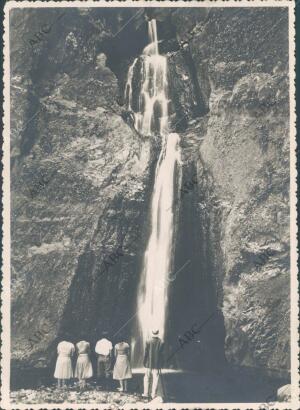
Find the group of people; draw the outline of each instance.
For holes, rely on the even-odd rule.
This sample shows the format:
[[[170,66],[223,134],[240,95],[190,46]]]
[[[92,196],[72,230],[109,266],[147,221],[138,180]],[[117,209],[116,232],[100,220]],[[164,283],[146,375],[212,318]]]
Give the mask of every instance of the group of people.
[[[95,350],[97,357],[97,378],[100,384],[108,388],[107,382],[110,380],[112,374],[113,379],[119,381],[120,385],[118,390],[122,392],[126,392],[128,387],[127,384],[128,380],[132,378],[132,372],[130,360],[130,347],[127,342],[121,341],[113,347],[111,341],[106,338],[107,334],[103,334],[101,339],[96,343]],[[86,380],[93,377],[93,368],[90,355],[91,357],[90,343],[86,341],[79,341],[76,345],[76,350],[73,343],[66,341],[61,341],[57,347],[57,351],[58,355],[54,375],[57,380],[58,388],[66,386],[66,381],[76,377],[79,381],[80,391],[86,387]],[[143,364],[146,369],[144,377],[144,391],[142,396],[147,397],[156,397],[162,362],[163,343],[159,336],[159,330],[152,330],[152,336],[146,343],[145,347]],[[77,358],[75,370],[73,372],[72,358],[75,354],[77,351]]]

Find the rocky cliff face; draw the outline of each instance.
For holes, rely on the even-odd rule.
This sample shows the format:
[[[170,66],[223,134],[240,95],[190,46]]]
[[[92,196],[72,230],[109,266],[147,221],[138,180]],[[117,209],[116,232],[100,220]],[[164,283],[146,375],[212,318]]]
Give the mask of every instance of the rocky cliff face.
[[[288,58],[287,11],[282,9],[270,10],[212,10],[208,12],[199,9],[198,14],[192,9],[181,15],[179,11],[172,14],[170,18],[176,26],[178,42],[183,46],[174,56],[188,54],[194,65],[188,68],[196,71],[196,80],[203,99],[198,102],[199,111],[196,115],[188,115],[187,128],[183,135],[187,163],[196,162],[190,157],[198,152],[197,145],[201,144],[196,160],[199,184],[198,199],[194,200],[202,226],[209,225],[206,236],[208,243],[207,257],[211,259],[211,273],[215,278],[219,288],[218,304],[222,309],[226,328],[225,351],[227,359],[231,362],[248,366],[275,369],[290,369],[289,344],[289,169]],[[186,111],[196,104],[194,96],[190,92],[191,98],[182,104]],[[182,73],[181,86],[189,81]],[[209,111],[206,115],[202,107],[208,105]]]
[[[58,26],[41,41],[31,47],[28,41],[21,42],[18,31],[12,30],[12,129],[20,128],[12,135],[12,195],[13,207],[12,230],[12,332],[13,338],[12,353],[14,363],[38,367],[49,366],[57,337],[64,336],[67,330],[73,338],[90,336],[93,341],[106,328],[116,332],[128,318],[134,308],[136,279],[146,233],[145,223],[149,202],[156,156],[156,143],[148,138],[139,136],[122,118],[122,109],[116,102],[120,94],[117,76],[108,68],[105,38],[114,36],[109,29],[118,31],[118,25],[114,24],[104,32],[101,25],[109,24],[106,20],[97,19],[93,13],[86,14],[77,10],[67,10],[70,15],[63,26],[64,15],[58,22],[56,13],[43,10],[22,13],[22,27],[33,31],[52,20]],[[86,22],[89,29],[83,32],[82,26]],[[122,23],[122,12],[120,11],[120,28]]]
[[[70,9],[61,17],[52,10],[14,10],[11,15],[12,183],[12,357],[15,366],[45,367],[52,363],[57,338],[68,332],[75,340],[89,333],[92,342],[104,328],[116,332],[134,312],[137,282],[148,233],[149,201],[153,184],[153,174],[159,147],[157,139],[139,135],[126,120],[122,96],[128,65],[147,43],[145,16],[157,18],[162,51],[168,52],[172,127],[181,134],[183,162],[183,183],[196,173],[198,184],[177,206],[178,232],[176,262],[181,265],[191,256],[193,279],[187,285],[183,276],[174,283],[170,317],[179,313],[174,300],[184,301],[182,289],[193,288],[195,303],[190,303],[191,316],[197,308],[203,320],[211,309],[219,308],[221,312],[207,331],[205,343],[212,357],[217,352],[235,364],[255,367],[289,369],[289,146],[287,26],[287,12],[283,9],[184,9],[145,10],[131,9]],[[51,29],[40,42],[29,43],[36,30],[49,31],[49,21],[54,22]],[[38,330],[43,334],[32,344],[31,339]],[[186,246],[186,234],[192,246]],[[131,23],[121,28],[132,17]]]

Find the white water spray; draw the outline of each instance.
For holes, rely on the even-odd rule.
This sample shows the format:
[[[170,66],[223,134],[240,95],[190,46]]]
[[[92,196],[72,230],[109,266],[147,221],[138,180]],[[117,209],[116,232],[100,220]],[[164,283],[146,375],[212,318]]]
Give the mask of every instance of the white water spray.
[[[167,92],[168,88],[167,73],[167,57],[158,54],[158,48],[156,20],[151,20],[148,24],[150,43],[144,50],[140,58],[141,66],[141,83],[139,91],[138,104],[138,111],[134,112],[133,105],[133,88],[134,72],[138,59],[135,59],[128,72],[128,77],[125,89],[125,97],[127,104],[127,108],[134,113],[135,121],[135,127],[141,134],[150,135],[156,132],[164,137],[168,132],[168,102]]]
[[[173,208],[174,182],[176,163],[180,163],[179,135],[175,133],[168,133],[168,105],[167,58],[159,54],[158,45],[156,21],[152,19],[148,24],[150,44],[144,50],[140,58],[141,66],[141,83],[139,87],[138,110],[134,111],[133,106],[133,90],[135,70],[138,59],[135,60],[129,69],[127,83],[125,89],[125,97],[128,109],[134,113],[135,127],[141,134],[148,135],[159,134],[162,138],[162,148],[156,168],[154,188],[151,206],[151,232],[144,258],[143,269],[138,290],[137,301],[138,329],[134,344],[134,356],[141,356],[142,349],[153,328],[158,329],[162,338],[164,338],[168,306],[168,278],[172,267],[174,222]],[[134,358],[134,364],[138,364],[138,360]],[[142,342],[141,347],[137,347]]]

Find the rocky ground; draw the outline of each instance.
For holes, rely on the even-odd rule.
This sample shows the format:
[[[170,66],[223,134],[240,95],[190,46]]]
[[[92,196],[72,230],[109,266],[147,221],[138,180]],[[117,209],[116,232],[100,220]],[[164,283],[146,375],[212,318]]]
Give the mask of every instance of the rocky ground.
[[[290,386],[287,379],[270,377],[258,370],[250,371],[245,368],[228,368],[218,372],[176,372],[168,370],[163,370],[163,374],[158,386],[157,396],[151,404],[166,403],[202,403],[251,402],[262,403],[279,401],[286,402],[290,400]],[[107,404],[120,407],[126,404],[144,404],[152,401],[141,397],[143,389],[143,374],[135,373],[128,386],[128,393],[118,393],[116,383],[106,390],[98,386],[94,380],[89,383],[86,390],[80,393],[78,383],[63,389],[57,389],[53,381],[48,385],[42,385],[37,388],[24,388],[11,392],[12,403],[32,404],[47,403],[88,403]]]
[[[23,389],[16,392],[12,392],[11,396],[13,403],[33,404],[46,403],[75,403],[79,404],[83,403],[96,404],[114,404],[120,406],[129,403],[145,403],[148,401],[142,399],[138,394],[128,394],[116,392],[107,392],[96,389],[91,389],[81,392],[77,390],[66,390],[48,387],[49,388],[41,388],[37,390]]]
[[[84,391],[80,392],[77,384],[71,387],[58,389],[55,385],[47,387],[43,386],[37,389],[21,389],[11,393],[11,398],[14,403],[32,404],[47,403],[74,403],[79,404],[83,403],[96,404],[105,404],[121,406],[127,403],[146,403],[150,400],[143,399],[138,393],[123,393],[115,391],[106,391],[92,383],[91,382]]]

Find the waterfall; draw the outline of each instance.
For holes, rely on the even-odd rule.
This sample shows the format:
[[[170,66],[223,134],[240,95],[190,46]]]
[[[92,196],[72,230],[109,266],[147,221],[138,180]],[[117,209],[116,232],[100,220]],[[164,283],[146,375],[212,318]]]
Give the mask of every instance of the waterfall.
[[[145,342],[154,328],[159,330],[161,339],[164,339],[168,305],[168,278],[172,268],[174,220],[173,210],[174,182],[176,163],[180,163],[179,134],[168,132],[168,93],[167,70],[167,58],[159,54],[156,21],[151,19],[148,23],[150,44],[146,46],[140,58],[135,60],[129,69],[125,92],[127,107],[134,115],[135,127],[141,134],[148,135],[160,134],[162,141],[162,147],[156,168],[154,187],[151,205],[151,226],[150,235],[144,257],[137,297],[137,312],[136,333],[132,342],[133,352],[133,365],[140,365]],[[141,67],[140,74],[140,82],[136,81],[136,72],[138,60]],[[137,102],[135,105],[133,87],[137,87]]]
[[[133,105],[133,85],[136,80],[134,77],[134,70],[139,59],[135,59],[133,63],[129,68],[127,82],[125,88],[125,98],[128,110],[134,112],[135,122],[135,127],[141,134],[150,135],[156,132],[162,136],[168,134],[168,100],[167,93],[168,89],[167,72],[167,57],[159,55],[158,48],[156,21],[152,19],[148,24],[150,43],[144,50],[140,58],[141,70],[140,74],[141,78],[140,84],[137,85],[138,89],[138,112]]]

